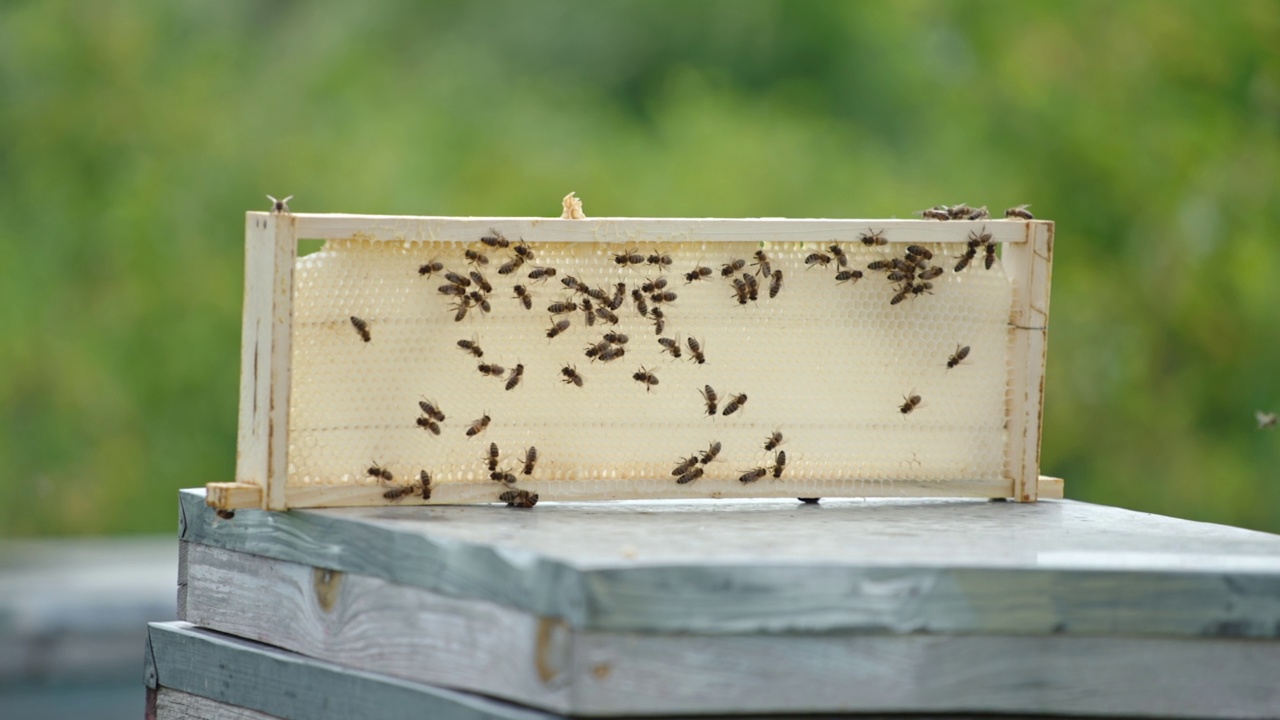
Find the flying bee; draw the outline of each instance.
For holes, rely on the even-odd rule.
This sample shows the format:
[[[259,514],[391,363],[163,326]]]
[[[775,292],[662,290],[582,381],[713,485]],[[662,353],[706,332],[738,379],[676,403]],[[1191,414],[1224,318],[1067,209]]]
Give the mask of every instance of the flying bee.
[[[649,281],[641,285],[641,290],[646,293],[651,293],[666,288],[668,283],[665,277],[661,276],[655,280]]]
[[[1266,429],[1274,429],[1277,425],[1277,413],[1273,412],[1255,411],[1255,417],[1257,424],[1257,429],[1261,430]]]
[[[638,288],[632,290],[632,298],[638,312],[642,315],[648,315],[648,307],[642,291]]]
[[[499,470],[495,470],[490,473],[490,479],[508,486],[514,485],[518,480],[515,474],[507,471]]]
[[[684,276],[688,284],[690,283],[701,280],[711,275],[713,271],[712,268],[704,266],[698,266]]]
[[[863,277],[862,271],[858,270],[844,270],[837,273],[835,277],[838,283],[853,281],[855,282]]]
[[[489,426],[491,419],[489,415],[485,414],[480,418],[472,422],[465,434],[469,437],[472,437],[484,431]]]
[[[738,479],[742,484],[747,484],[755,482],[766,476],[770,470],[765,467],[759,467],[748,471],[740,476]]]
[[[813,267],[819,265],[825,267],[830,264],[832,258],[827,254],[819,252],[815,252],[807,256],[804,262],[812,268]]]
[[[603,362],[610,362],[625,356],[625,348],[618,346],[610,346],[602,351],[597,358]],[[653,384],[657,384],[656,379]]]
[[[837,262],[837,267],[848,267],[848,259],[846,254],[838,244],[831,244],[828,249]]]
[[[701,344],[695,337],[691,336],[686,340],[691,356],[692,360],[699,364],[704,364],[706,360],[702,348]]]
[[[366,474],[369,476],[384,482],[390,482],[394,480],[393,474],[388,470],[375,463],[374,463],[367,469]]]
[[[951,217],[946,206],[935,206],[935,207],[922,211],[921,215],[924,219],[945,220],[949,220]]]
[[[713,417],[717,411],[717,403],[718,399],[716,391],[708,383],[703,390],[699,391],[703,398],[706,408],[706,414]]]
[[[554,277],[556,273],[556,269],[551,267],[535,267],[528,275],[529,279],[537,281],[545,281],[546,278]]]
[[[637,372],[633,373],[633,379],[645,386],[647,393],[652,387],[658,385],[659,381],[657,377],[642,365]]]
[[[596,321],[596,316],[594,312],[594,308],[589,298],[583,298],[581,302],[581,308],[584,312],[584,320],[589,327],[593,327]]]
[[[270,195],[265,196],[272,202],[272,211],[277,214],[290,213],[288,203],[294,196],[290,195],[282,199],[278,199]]]
[[[524,370],[523,364],[518,363],[512,370],[508,379],[505,385],[505,390],[509,391],[515,388],[520,383]]]
[[[985,269],[989,270],[993,267],[996,257],[995,253],[996,249],[996,245],[994,243],[986,245],[985,250],[984,264]]]
[[[766,254],[763,250],[758,250],[754,252],[755,261],[751,264],[757,267],[757,272],[761,275],[766,278],[770,277],[772,273],[771,265]]]
[[[505,248],[509,246],[509,242],[498,230],[490,228],[489,234],[480,238],[480,242],[488,247],[497,248]]]
[[[774,431],[766,440],[763,447],[767,451],[772,451],[783,443],[783,434],[779,431]]]
[[[500,455],[499,448],[496,442],[491,442],[485,457],[489,471],[492,473],[497,471]]]
[[[647,263],[651,265],[655,265],[662,269],[669,267],[672,263],[672,259],[669,255],[657,253],[647,256]]]
[[[899,407],[899,411],[904,415],[911,413],[920,404],[922,397],[914,392],[904,397],[905,402]]]
[[[623,253],[614,255],[615,263],[622,266],[626,266],[642,264],[647,260],[644,255],[634,250],[624,250]]]
[[[774,464],[772,467],[772,474],[774,479],[779,479],[781,476],[786,464],[786,451],[779,451],[775,456]]]
[[[532,475],[538,458],[537,448],[531,445],[526,451],[522,462],[523,462],[522,474],[527,475]]]
[[[1026,204],[1009,208],[1005,212],[1005,218],[1017,218],[1027,220],[1032,220],[1034,217],[1031,212],[1026,209],[1030,206]]]
[[[350,321],[356,331],[363,341],[367,343],[371,341],[371,335],[367,321],[364,320],[356,316],[351,316]]]
[[[931,280],[938,277],[943,274],[944,270],[943,267],[935,266],[924,270],[919,274],[919,279],[923,281]]]
[[[663,312],[660,308],[654,308],[650,314],[650,316],[654,322],[655,332],[656,335],[662,335],[665,329],[665,316]]]
[[[919,258],[923,258],[927,260],[932,259],[933,255],[932,252],[922,246],[916,245],[907,246],[907,254]]]
[[[619,321],[618,316],[612,311],[606,307],[597,307],[595,310],[595,315],[602,320],[612,325],[616,325]]]
[[[467,339],[457,341],[457,346],[477,358],[482,358],[484,353],[474,336],[472,340],[465,340]]]
[[[487,265],[489,261],[488,257],[478,251],[468,249],[464,251],[464,256],[467,261],[478,266]]]
[[[783,271],[779,269],[773,272],[769,290],[769,296],[771,299],[777,296],[782,287],[783,281]]]
[[[733,284],[737,301],[741,305],[745,305],[749,301],[750,291],[749,287],[746,282],[739,278],[733,278]]]
[[[742,259],[735,259],[721,266],[721,276],[727,278],[732,276],[740,270],[746,265],[746,261]]]
[[[626,288],[626,283],[618,282],[615,287],[615,293],[607,305],[611,311],[617,311],[621,306],[625,300]]]
[[[682,476],[699,463],[699,458],[697,453],[686,458],[682,458],[676,467],[672,470],[671,475],[674,476]]]
[[[957,349],[949,358],[946,364],[947,369],[952,369],[961,363],[970,353],[970,346],[963,346],[957,345]]]
[[[482,311],[487,313],[491,311],[491,305],[485,295],[478,291],[473,291],[468,294],[473,306],[480,307]]]
[[[498,272],[499,275],[508,275],[521,268],[525,261],[523,257],[516,256],[499,267]]]
[[[718,441],[715,441],[711,443],[706,451],[701,452],[700,462],[705,465],[710,463],[716,459],[720,453],[722,448],[722,443]]]
[[[658,342],[663,348],[661,352],[665,352],[669,354],[674,358],[679,359],[681,356],[681,350],[679,338],[672,339],[672,338],[659,337]]]
[[[982,220],[990,218],[990,214],[986,206],[984,206],[972,210],[967,214],[966,219],[971,220]]]
[[[442,262],[437,261],[432,261],[420,265],[418,272],[423,276],[429,276],[435,273],[442,271],[444,267]]]
[[[483,375],[495,377],[499,377],[506,372],[505,368],[499,365],[486,363],[481,363],[477,365],[478,371]]]
[[[531,310],[532,306],[532,297],[524,285],[515,285],[513,289],[514,293],[513,297],[519,300],[526,310]]]
[[[535,256],[534,252],[530,246],[521,239],[513,248],[515,255],[523,260],[533,261]]]
[[[863,233],[859,236],[859,240],[866,246],[883,246],[889,242],[883,235],[883,230],[878,231],[870,231],[867,233]]]
[[[561,373],[565,378],[561,381],[567,384],[572,384],[580,388],[583,387],[584,381],[583,377],[576,371],[576,367],[567,365],[561,368]]]
[[[449,283],[439,286],[438,291],[440,294],[459,297],[463,297],[467,295],[467,290],[464,286]]]
[[[677,484],[688,484],[698,479],[704,475],[705,471],[703,467],[692,467],[679,476],[676,480]]]
[[[474,270],[469,272],[469,276],[484,293],[491,293],[493,289],[491,285],[483,275],[477,271]]]
[[[445,277],[448,282],[461,287],[470,287],[472,281],[466,277],[450,271],[445,273]]]
[[[674,291],[666,290],[667,291],[656,292],[650,295],[650,300],[655,303],[668,303],[675,302],[678,296]]]
[[[429,431],[433,434],[439,436],[441,432],[440,428],[436,421],[429,417],[419,417],[416,421],[417,425]]]
[[[728,416],[734,413],[743,406],[744,406],[748,399],[747,394],[738,394],[731,397],[729,402],[726,405],[723,411],[723,416]]]
[[[623,345],[629,341],[629,336],[622,333],[610,332],[603,335],[603,340],[608,343]]]
[[[549,338],[555,338],[566,330],[567,330],[570,325],[570,321],[568,319],[564,319],[557,322],[547,331],[546,336]]]
[[[564,314],[577,311],[578,309],[578,304],[572,301],[557,301],[548,306],[547,311],[551,314]]]
[[[539,497],[537,493],[533,493],[525,490],[510,490],[500,494],[499,500],[508,504],[508,506],[526,509],[534,507],[538,501]]]
[[[418,403],[423,413],[432,419],[443,422],[446,418],[443,412],[439,410],[435,404],[427,400],[422,400]]]

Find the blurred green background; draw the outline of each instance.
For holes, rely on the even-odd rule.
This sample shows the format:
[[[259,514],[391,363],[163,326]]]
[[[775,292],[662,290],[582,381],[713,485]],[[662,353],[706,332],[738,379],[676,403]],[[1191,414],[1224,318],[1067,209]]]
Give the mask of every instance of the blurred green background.
[[[1277,2],[1001,2],[297,3],[9,2],[0,12],[0,535],[173,532],[176,488],[233,479],[245,209],[267,209],[264,193],[296,195],[295,211],[468,215],[555,215],[565,192],[577,190],[589,215],[902,217],[934,203],[965,202],[998,210],[1021,202],[1058,223],[1043,454],[1044,472],[1066,477],[1068,497],[1280,532],[1280,433],[1256,430],[1253,412],[1280,408],[1280,8]]]

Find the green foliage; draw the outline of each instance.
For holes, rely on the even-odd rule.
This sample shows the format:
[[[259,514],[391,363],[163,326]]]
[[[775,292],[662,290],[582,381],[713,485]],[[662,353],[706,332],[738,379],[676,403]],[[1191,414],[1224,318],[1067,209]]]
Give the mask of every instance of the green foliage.
[[[965,201],[998,209],[1024,202],[1058,224],[1043,460],[1044,472],[1065,476],[1070,497],[1280,532],[1280,435],[1254,429],[1253,410],[1280,407],[1280,245],[1280,15],[1274,2],[526,3],[257,3],[208,1],[179,3],[18,2],[0,8],[0,370],[0,535],[172,531],[175,489],[231,478],[234,464],[244,210],[266,208],[263,193],[295,194],[295,210],[419,214],[556,214],[561,195],[575,189],[592,215],[901,217],[937,202]]]

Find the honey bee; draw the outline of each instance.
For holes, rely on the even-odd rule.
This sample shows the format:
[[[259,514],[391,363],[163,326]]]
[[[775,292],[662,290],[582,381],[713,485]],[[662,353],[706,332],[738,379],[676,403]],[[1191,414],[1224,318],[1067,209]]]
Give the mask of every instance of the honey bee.
[[[986,270],[990,270],[993,266],[996,258],[995,254],[996,250],[996,245],[993,243],[986,245],[985,250],[984,264]]]
[[[964,203],[963,203],[946,208],[950,220],[951,219],[966,219],[974,209]]]
[[[1268,429],[1274,429],[1277,425],[1277,413],[1260,411],[1255,411],[1255,417],[1257,424],[1257,429],[1261,430]]]
[[[835,278],[839,284],[840,283],[851,281],[855,281],[855,282],[863,277],[862,271],[858,270],[844,270],[836,274]]]
[[[766,254],[763,250],[757,250],[754,254],[755,260],[752,264],[757,267],[757,272],[761,275],[766,278],[770,277],[772,273],[771,265]]]
[[[972,220],[982,220],[990,218],[990,214],[986,206],[971,210],[967,215],[965,219]]]
[[[632,294],[632,298],[638,312],[642,316],[648,314],[648,307],[643,292],[639,289],[633,289]]]
[[[779,479],[781,476],[786,464],[786,451],[779,451],[775,456],[774,466],[772,466],[772,475],[774,479]]]
[[[679,476],[676,480],[677,484],[688,484],[698,479],[704,475],[705,470],[701,467],[692,467]]]
[[[734,259],[722,266],[721,275],[726,278],[730,277],[740,270],[746,265],[746,261],[742,259]]]
[[[887,245],[888,241],[883,234],[883,230],[878,231],[870,231],[867,233],[862,233],[859,237],[859,239],[866,247]]]
[[[282,199],[278,199],[270,195],[265,195],[272,202],[272,211],[277,214],[290,213],[288,203],[294,196],[290,195]]]
[[[665,288],[668,284],[666,278],[661,276],[655,280],[648,281],[641,285],[641,290],[646,293],[651,293]]]
[[[637,372],[633,373],[633,379],[645,386],[647,393],[654,386],[659,384],[659,379],[653,373],[649,371],[642,365]]]
[[[493,289],[491,285],[483,275],[477,271],[474,270],[469,272],[469,276],[484,293],[491,293]]]
[[[713,417],[717,411],[717,403],[718,399],[716,391],[708,383],[702,391],[699,391],[703,398],[706,406],[706,414]]]
[[[618,346],[611,346],[602,351],[597,358],[603,362],[610,362],[625,356],[625,348]],[[656,384],[656,378],[654,384]]]
[[[891,298],[890,303],[892,305],[897,305],[911,295],[911,286],[905,286],[900,290]]]
[[[523,490],[510,490],[500,494],[499,500],[506,503],[508,506],[527,509],[535,506],[539,498],[538,494]]]
[[[923,258],[926,260],[932,259],[933,256],[932,252],[922,246],[916,245],[907,246],[907,254],[919,258]]]
[[[704,364],[706,360],[702,348],[701,344],[695,337],[690,336],[686,341],[690,351],[692,360],[699,364]]]
[[[660,308],[654,308],[650,314],[651,318],[653,319],[655,330],[655,334],[660,335],[665,331],[665,316],[663,312]]]
[[[549,338],[555,338],[566,330],[567,330],[570,325],[570,321],[568,319],[564,319],[557,322],[547,331],[546,336]]]
[[[436,421],[429,417],[419,417],[416,421],[417,425],[429,431],[433,434],[438,436],[441,434],[441,430]]]
[[[731,397],[730,401],[726,405],[723,411],[723,416],[728,416],[734,413],[743,406],[744,406],[748,399],[747,394],[738,394]]]
[[[686,458],[682,458],[678,464],[671,473],[672,476],[682,476],[699,463],[699,458],[697,453]]]
[[[1032,220],[1034,217],[1031,212],[1026,209],[1030,206],[1026,204],[1010,208],[1005,211],[1005,218],[1017,218],[1027,220]]]
[[[976,256],[976,249],[970,246],[962,256],[956,256],[959,261],[955,266],[954,271],[958,273],[962,271],[973,261]]]
[[[892,265],[892,260],[877,260],[867,264],[867,269],[874,271],[882,271],[890,269]]]
[[[938,277],[943,274],[944,270],[942,267],[935,266],[926,269],[921,272],[918,278],[923,281],[931,280]]]
[[[945,206],[935,206],[935,207],[922,211],[921,216],[926,219],[943,220],[949,220],[951,216]]]
[[[523,285],[515,285],[513,289],[514,293],[513,297],[519,300],[526,310],[531,310],[532,306],[532,297]]]
[[[506,371],[504,367],[496,364],[482,363],[477,365],[478,371],[483,375],[497,377],[503,375]]]
[[[769,296],[771,299],[777,296],[782,287],[783,281],[783,271],[779,269],[774,271],[772,277],[769,290]]]
[[[523,460],[523,464],[522,473],[527,476],[532,475],[538,458],[537,448],[531,445],[526,451]]]
[[[535,256],[534,252],[530,246],[521,239],[513,249],[517,257],[523,260],[533,261]]]
[[[733,278],[733,284],[737,301],[741,305],[745,305],[749,301],[750,293],[750,289],[746,282],[739,278]]]
[[[489,415],[485,414],[480,418],[472,422],[466,433],[467,437],[472,437],[484,431],[489,426],[491,419]]]
[[[438,291],[440,294],[459,297],[464,297],[468,294],[466,288],[462,286],[453,284],[444,284],[439,286]]]
[[[509,391],[515,388],[521,380],[524,370],[524,365],[518,363],[512,370],[508,379],[505,385],[505,390]]]
[[[993,238],[992,234],[986,230],[985,226],[984,226],[981,233],[974,232],[970,232],[969,237],[969,247],[976,247],[982,245],[987,245],[991,243]]]
[[[351,316],[350,321],[356,331],[363,341],[367,343],[371,341],[371,335],[367,321],[364,320],[356,316]]]
[[[393,474],[388,470],[375,463],[373,463],[367,470],[367,475],[384,482],[389,482],[394,480]]]
[[[567,365],[561,368],[561,373],[565,378],[561,381],[567,384],[572,384],[580,388],[583,387],[584,381],[583,377],[577,372],[575,366]]]
[[[585,351],[585,356],[593,360],[599,356],[602,353],[611,347],[611,343],[605,340],[593,345],[588,345]]]
[[[608,343],[623,345],[629,341],[629,336],[622,333],[610,332],[603,335],[603,340]]]
[[[690,283],[701,280],[711,275],[713,272],[712,268],[704,266],[698,266],[684,276],[688,284]]]
[[[952,369],[961,363],[970,353],[970,346],[963,346],[957,345],[957,349],[949,358],[946,364],[947,369]]]
[[[587,287],[577,278],[573,276],[566,276],[561,279],[562,285],[571,290],[579,292],[583,292],[587,290]]]
[[[846,254],[838,244],[831,244],[828,249],[836,261],[838,267],[847,267],[848,263],[848,259]]]
[[[498,270],[498,275],[509,275],[522,267],[525,261],[523,257],[516,256],[512,258],[507,262],[500,266]]]
[[[913,393],[904,397],[905,402],[899,407],[899,411],[904,415],[911,413],[921,402],[921,396]]]
[[[591,298],[603,305],[607,305],[610,299],[607,293],[601,288],[591,288],[581,285],[579,289],[587,294]]]
[[[615,254],[614,259],[616,264],[624,266],[643,264],[646,259],[644,255],[634,250],[625,250],[620,254]]]
[[[496,442],[491,442],[486,455],[486,459],[488,468],[491,473],[496,472],[500,457],[499,447],[497,446]]]
[[[551,314],[564,314],[577,311],[578,309],[578,304],[572,301],[557,301],[548,306],[547,311]]]
[[[508,486],[514,485],[518,480],[515,474],[507,471],[495,470],[490,473],[490,479]]]
[[[461,287],[470,287],[472,281],[466,277],[450,271],[445,273],[445,277],[448,282]]]
[[[832,258],[827,254],[819,252],[815,252],[807,256],[804,262],[812,268],[813,267],[819,265],[825,267],[830,264]]]
[[[216,512],[217,516],[225,520],[232,520],[235,516],[235,511],[228,509],[217,509]]]
[[[616,284],[615,293],[607,305],[611,311],[617,311],[621,306],[625,300],[626,288],[626,284],[621,282]]]
[[[648,256],[647,263],[651,265],[655,265],[663,269],[669,267],[672,263],[672,259],[669,255],[656,253]]]
[[[488,300],[486,295],[478,291],[473,291],[468,294],[473,306],[481,308],[482,311],[487,313],[491,311],[491,305]]]
[[[754,301],[758,300],[758,283],[754,275],[748,274],[744,274],[742,278],[747,287],[749,300]]]
[[[429,500],[431,497],[431,478],[428,472],[425,469],[420,471],[419,477],[417,483],[419,489],[424,500]]]
[[[910,286],[910,292],[914,295],[918,295],[926,293],[930,294],[933,287],[932,283],[928,282],[921,282]]]
[[[475,338],[468,340],[465,339],[457,341],[457,346],[477,358],[483,357],[484,353]]]
[[[595,310],[595,315],[602,320],[612,325],[616,325],[619,321],[618,316],[611,310],[605,307],[597,307]]]
[[[476,265],[479,266],[487,265],[489,261],[488,257],[477,251],[468,249],[464,251],[464,256],[467,261]]]
[[[402,485],[395,485],[388,489],[383,493],[383,497],[388,500],[394,502],[398,502],[405,498],[417,492],[419,488],[417,484],[406,484]]]
[[[913,280],[914,276],[912,272],[895,270],[887,274],[887,279],[892,282],[900,282],[906,280]]]
[[[548,278],[556,276],[556,269],[551,267],[535,267],[528,275],[529,279],[537,281],[544,281]]]
[[[442,271],[444,267],[442,262],[436,261],[432,261],[421,265],[420,266],[418,271],[421,276],[429,276],[435,273]]]
[[[759,480],[767,475],[769,471],[769,469],[765,467],[759,467],[748,471],[740,476],[738,479],[742,484],[748,484]]]
[[[772,451],[783,443],[783,434],[779,431],[774,431],[766,440],[763,447],[767,451]]]
[[[650,300],[655,303],[667,303],[676,302],[678,295],[673,291],[668,290],[666,291],[656,292],[650,295]]]
[[[451,308],[455,310],[455,314],[454,318],[455,322],[461,322],[466,316],[471,306],[469,302],[466,298],[462,298],[457,305]]]
[[[488,247],[497,248],[505,248],[509,246],[509,241],[497,230],[491,228],[488,235],[481,237],[480,242]]]
[[[439,410],[435,404],[427,400],[422,400],[418,403],[423,413],[436,420],[443,422],[446,418],[443,412]]]
[[[716,459],[720,453],[722,448],[722,443],[718,441],[714,441],[709,446],[707,450],[701,453],[700,462],[705,465],[710,463]]]
[[[658,342],[664,349],[660,352],[665,352],[677,359],[681,357],[681,349],[678,337],[674,339],[670,338],[659,337]]]
[[[581,302],[581,308],[584,313],[584,319],[588,327],[593,327],[596,321],[596,316],[594,312],[594,308],[589,298],[583,298]]]

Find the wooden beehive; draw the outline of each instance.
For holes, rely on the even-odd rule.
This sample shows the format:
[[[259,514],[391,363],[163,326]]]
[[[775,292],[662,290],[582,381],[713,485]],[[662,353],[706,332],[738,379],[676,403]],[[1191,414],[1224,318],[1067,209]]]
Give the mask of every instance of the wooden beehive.
[[[246,276],[237,482],[209,484],[208,503],[219,509],[492,502],[519,490],[549,500],[733,497],[937,496],[1006,497],[1022,501],[1061,494],[1061,483],[1038,475],[1053,222],[1025,220],[568,219],[411,217],[249,212],[246,218]],[[928,256],[930,286],[917,291],[869,267]],[[445,272],[467,279],[474,270],[492,287],[460,313]],[[621,356],[608,363],[583,351],[611,332],[630,336]],[[722,449],[691,478],[674,471],[681,459],[706,454],[715,443]],[[961,270],[955,268],[975,237],[992,245]],[[318,253],[298,257],[298,242],[309,238],[327,241]],[[487,354],[478,359],[457,346],[459,340],[475,340]],[[392,493],[428,476],[430,492]],[[420,400],[442,411],[448,420],[427,422]],[[485,376],[476,369],[480,363],[503,367],[501,376]],[[552,304],[573,302],[579,310],[551,315]],[[774,431],[783,434],[784,445],[763,448]],[[706,362],[696,360],[688,340],[697,339]],[[713,413],[705,397],[709,385],[719,396]],[[483,244],[483,237],[506,239],[505,249]],[[529,447],[539,450],[534,468],[524,463]],[[466,258],[467,251],[485,253],[488,264]],[[658,339],[678,342],[679,358]],[[663,328],[654,320],[653,306],[664,311]],[[487,462],[491,444],[499,449],[496,464]],[[754,256],[758,250],[767,258],[769,275]],[[641,289],[663,277],[668,287]],[[642,315],[633,293],[651,307]],[[566,366],[585,380],[575,386]]]

